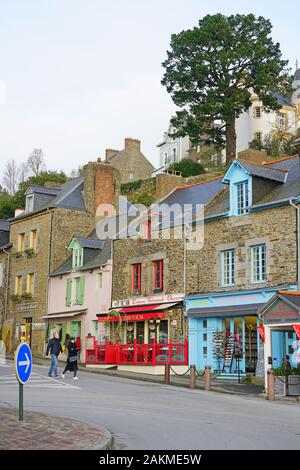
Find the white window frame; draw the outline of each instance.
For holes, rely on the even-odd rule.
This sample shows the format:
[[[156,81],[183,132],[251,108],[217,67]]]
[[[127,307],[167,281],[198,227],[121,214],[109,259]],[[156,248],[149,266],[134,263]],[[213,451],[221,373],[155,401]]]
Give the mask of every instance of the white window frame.
[[[134,173],[133,172],[129,172],[128,174],[128,178],[129,180],[133,180],[134,178]]]
[[[222,287],[227,287],[234,286],[235,280],[235,250],[233,249],[228,249],[230,250],[225,250],[221,252],[221,279]]]
[[[249,184],[248,180],[236,184],[237,194],[237,214],[239,215],[243,215],[248,213],[250,204],[249,201]]]
[[[256,139],[258,143],[261,144],[262,144],[263,139],[263,135],[262,132],[258,131],[259,132],[255,132],[254,137],[255,141]]]
[[[25,212],[28,213],[33,211],[34,199],[34,195],[32,194],[26,196],[26,208]]]
[[[261,110],[262,112],[261,106],[255,106],[254,109],[254,115],[255,119],[260,119],[262,114]]]
[[[255,245],[250,247],[251,253],[251,283],[255,284],[262,283],[266,281],[266,244]]]
[[[278,112],[277,117],[277,124],[281,131],[282,130],[286,129],[286,113],[280,112]]]
[[[177,150],[175,146],[172,150],[172,155],[173,153],[172,158],[173,156],[173,162],[176,162],[177,160],[177,154],[176,150]]]
[[[99,274],[98,272],[97,281],[97,287],[99,288],[103,288],[103,274],[101,271]]]
[[[83,248],[79,248],[81,249],[73,249],[72,265],[73,269],[76,268],[82,267],[83,263]]]

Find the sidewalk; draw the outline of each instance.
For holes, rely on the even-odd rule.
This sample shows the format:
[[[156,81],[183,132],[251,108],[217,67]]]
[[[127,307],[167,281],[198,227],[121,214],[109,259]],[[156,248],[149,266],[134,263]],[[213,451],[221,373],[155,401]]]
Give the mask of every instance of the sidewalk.
[[[112,439],[110,432],[103,428],[92,425],[76,420],[51,416],[41,413],[25,411],[23,423],[18,420],[18,410],[8,407],[0,407],[0,450],[76,450],[85,449],[105,450],[111,445]]]
[[[223,380],[216,379],[212,374],[211,389],[213,391],[232,394],[258,396],[264,396],[264,386],[260,385],[244,383],[238,383],[237,381]],[[164,377],[160,375],[155,375],[135,372],[121,371],[114,369],[99,369],[87,368],[83,365],[79,365],[79,371],[115,377],[125,378],[135,380],[139,380],[152,383],[158,383],[162,384],[164,381]],[[189,375],[181,376],[175,375],[171,375],[171,385],[185,387],[189,387]],[[204,389],[204,381],[203,377],[197,377],[196,382],[196,388],[200,389]],[[49,364],[49,359],[34,358],[34,363],[37,364],[45,365]],[[64,367],[65,363],[59,360],[59,367]]]

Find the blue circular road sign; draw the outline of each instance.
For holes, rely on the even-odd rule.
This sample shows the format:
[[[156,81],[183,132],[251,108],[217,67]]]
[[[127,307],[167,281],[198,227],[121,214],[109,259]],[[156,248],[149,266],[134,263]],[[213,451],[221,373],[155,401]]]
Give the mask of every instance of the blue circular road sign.
[[[18,381],[22,384],[26,384],[29,379],[31,374],[32,368],[32,355],[31,350],[27,343],[21,343],[18,347],[15,353],[15,366],[16,374]]]

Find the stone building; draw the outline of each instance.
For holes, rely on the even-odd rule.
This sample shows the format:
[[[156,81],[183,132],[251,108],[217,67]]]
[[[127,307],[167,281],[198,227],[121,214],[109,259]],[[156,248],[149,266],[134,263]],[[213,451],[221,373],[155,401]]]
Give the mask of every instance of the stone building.
[[[183,300],[185,289],[185,253],[183,237],[178,233],[182,228],[181,222],[174,219],[172,213],[172,208],[176,205],[183,210],[186,203],[194,204],[198,203],[207,204],[222,189],[221,178],[185,187],[176,189],[167,197],[153,208],[155,214],[162,211],[163,223],[158,227],[151,226],[150,218],[137,219],[129,226],[127,238],[120,238],[113,241],[113,275],[112,298],[112,312],[108,315],[99,315],[99,322],[105,322],[109,329],[110,341],[115,342],[116,338],[125,347],[129,348],[135,342],[142,348],[146,348],[153,343],[166,344],[173,343],[176,349],[172,360],[182,363],[185,359],[184,353],[178,348],[183,346],[188,333],[188,327],[183,311]],[[146,354],[139,365],[143,365],[150,357]],[[156,355],[162,361],[165,354],[161,353]],[[170,237],[166,240],[167,231],[170,226]],[[137,364],[132,357],[126,361]],[[142,236],[134,235],[138,230]],[[155,361],[152,354],[151,363]]]
[[[120,182],[124,183],[129,181],[142,180],[150,178],[154,168],[141,151],[141,144],[140,140],[131,138],[125,138],[123,150],[106,149],[105,154],[105,161],[110,163],[113,167],[119,171],[120,175]]]
[[[241,352],[239,368],[244,372],[254,372],[261,345],[260,336],[257,328],[260,324],[257,311],[279,290],[291,291],[297,288],[297,211],[291,203],[299,206],[300,192],[300,156],[294,156],[262,164],[255,164],[241,160],[235,160],[228,169],[222,181],[224,188],[206,208],[203,246],[198,252],[188,251],[187,256],[186,307],[190,328],[189,340],[190,346],[190,361],[202,369],[206,365],[211,365],[215,370],[225,373],[234,373],[238,366],[233,357],[234,347]],[[285,351],[287,355],[296,335],[291,332],[284,337]],[[276,354],[276,342],[274,339],[273,366],[281,365],[282,357]],[[225,361],[224,351],[217,350],[221,342],[226,349],[229,361]],[[283,339],[278,331],[278,341]]]
[[[9,349],[12,342],[12,332],[11,323],[7,320],[8,312],[9,290],[9,275],[10,255],[10,251],[11,245],[9,241],[9,237],[10,223],[6,220],[0,220],[0,338],[5,344],[7,349]]]
[[[84,167],[83,176],[68,181],[60,187],[50,187],[32,186],[28,188],[26,195],[26,206],[24,212],[11,220],[10,241],[12,245],[11,252],[10,275],[10,297],[8,309],[8,319],[14,323],[15,335],[15,342],[26,341],[31,345],[33,354],[42,354],[44,346],[46,324],[43,318],[47,312],[48,282],[50,273],[58,269],[65,259],[67,246],[74,235],[85,236],[94,229],[96,221],[96,210],[102,202],[111,204],[115,203],[115,194],[118,185],[112,183],[117,180],[117,171],[105,163],[91,162]],[[107,187],[114,188],[110,193]]]

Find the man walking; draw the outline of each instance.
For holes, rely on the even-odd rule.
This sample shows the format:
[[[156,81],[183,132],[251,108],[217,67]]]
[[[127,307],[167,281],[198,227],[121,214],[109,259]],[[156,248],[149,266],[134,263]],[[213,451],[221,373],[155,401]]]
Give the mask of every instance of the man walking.
[[[51,360],[51,364],[48,375],[50,377],[52,377],[53,372],[54,373],[54,377],[58,377],[57,364],[58,366],[58,357],[62,349],[59,337],[59,334],[56,330],[53,335],[53,337],[48,343],[46,351],[46,356],[48,356],[50,350]]]

